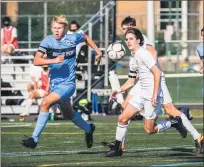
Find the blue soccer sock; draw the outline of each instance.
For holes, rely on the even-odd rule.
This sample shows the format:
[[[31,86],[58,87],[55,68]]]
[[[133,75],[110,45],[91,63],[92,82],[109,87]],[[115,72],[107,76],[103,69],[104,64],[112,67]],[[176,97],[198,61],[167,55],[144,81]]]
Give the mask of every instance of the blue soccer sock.
[[[91,131],[91,127],[90,124],[89,124],[85,121],[82,119],[81,115],[77,112],[75,112],[75,115],[73,119],[72,120],[72,121],[76,126],[85,131],[85,133],[89,133]]]
[[[36,125],[36,126],[32,135],[32,137],[36,143],[38,142],[40,135],[44,128],[49,118],[49,112],[40,112],[38,118]]]
[[[163,121],[158,123],[157,122],[158,131],[156,132],[164,131],[170,128],[171,126],[171,122],[169,121]]]

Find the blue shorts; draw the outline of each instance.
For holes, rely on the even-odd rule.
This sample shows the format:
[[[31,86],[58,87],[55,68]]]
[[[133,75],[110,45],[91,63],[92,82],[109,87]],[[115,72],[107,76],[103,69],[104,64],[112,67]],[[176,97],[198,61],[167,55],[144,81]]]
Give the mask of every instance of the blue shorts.
[[[60,103],[66,103],[70,101],[70,97],[74,94],[76,87],[74,83],[70,83],[64,82],[56,84],[52,84],[52,83],[51,81],[50,88],[50,92],[53,92],[59,95],[60,97]]]

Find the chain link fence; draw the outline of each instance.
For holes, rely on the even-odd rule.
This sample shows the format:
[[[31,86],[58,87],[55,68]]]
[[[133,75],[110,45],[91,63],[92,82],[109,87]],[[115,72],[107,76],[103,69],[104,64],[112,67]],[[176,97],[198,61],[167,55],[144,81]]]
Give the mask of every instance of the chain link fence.
[[[17,12],[16,15],[9,15],[12,20],[16,20],[12,23],[18,29],[19,48],[34,48],[38,47],[40,41],[47,35],[51,33],[50,28],[51,19],[57,15],[65,15],[69,22],[76,20],[81,26],[85,23],[92,17],[104,6],[109,2],[108,0],[94,1],[87,1],[79,0],[75,1],[68,0],[70,1],[57,1],[45,2],[41,1],[35,2],[20,2],[8,5],[10,2],[1,2],[1,6],[2,12],[1,18],[5,16],[7,12],[6,10],[10,10],[8,6],[11,8],[16,8]]]

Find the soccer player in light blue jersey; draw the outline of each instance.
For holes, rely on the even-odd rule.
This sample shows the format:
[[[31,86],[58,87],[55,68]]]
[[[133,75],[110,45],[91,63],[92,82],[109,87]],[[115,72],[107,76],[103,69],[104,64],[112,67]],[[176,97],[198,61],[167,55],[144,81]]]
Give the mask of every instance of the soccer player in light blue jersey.
[[[31,137],[27,137],[29,138],[21,141],[21,144],[26,147],[34,149],[37,145],[40,136],[49,118],[49,108],[55,104],[58,103],[62,112],[64,117],[70,120],[77,126],[85,132],[86,142],[88,148],[91,148],[93,144],[93,133],[95,129],[94,124],[90,124],[84,121],[81,116],[78,112],[74,112],[71,106],[70,102],[70,98],[75,91],[76,87],[75,79],[76,75],[75,69],[76,59],[76,45],[79,43],[84,41],[96,51],[97,55],[94,60],[98,61],[101,59],[102,53],[91,39],[86,35],[82,33],[66,34],[65,30],[68,23],[64,16],[56,16],[51,23],[51,30],[53,34],[48,36],[43,39],[35,55],[34,61],[34,65],[49,65],[50,73],[50,92],[42,101],[41,106],[41,110],[39,114],[36,126]],[[47,54],[47,58],[43,58],[44,54]]]
[[[204,50],[203,52],[204,48],[204,42],[201,43],[197,46],[196,51],[197,54],[200,58],[200,64],[198,72],[202,74],[203,74],[203,70],[204,72],[203,68],[204,54]],[[204,28],[202,28],[201,33],[202,38],[203,36],[203,41],[204,39]]]

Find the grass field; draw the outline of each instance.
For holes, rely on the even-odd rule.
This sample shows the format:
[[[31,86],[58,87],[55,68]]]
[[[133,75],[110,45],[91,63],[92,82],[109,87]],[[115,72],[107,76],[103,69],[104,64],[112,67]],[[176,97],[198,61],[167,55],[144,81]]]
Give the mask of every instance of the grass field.
[[[122,157],[118,158],[107,158],[102,156],[107,152],[107,148],[101,146],[101,141],[113,141],[115,136],[116,120],[98,120],[93,122],[96,126],[96,130],[94,134],[95,143],[91,149],[87,149],[84,140],[84,134],[69,121],[59,121],[49,122],[41,136],[38,146],[34,151],[23,147],[19,142],[23,137],[23,135],[31,135],[35,125],[35,121],[27,121],[22,123],[18,122],[10,122],[6,121],[2,122],[1,127],[1,166],[29,167],[34,166],[42,167],[59,166],[117,166],[189,166],[193,167],[198,166],[203,166],[203,154],[196,154],[192,153],[194,146],[194,142],[189,133],[186,139],[182,139],[175,129],[173,129],[150,136],[144,133],[142,121],[132,121],[130,125],[126,144],[126,148]],[[203,120],[197,118],[192,121],[199,132],[203,132]]]

